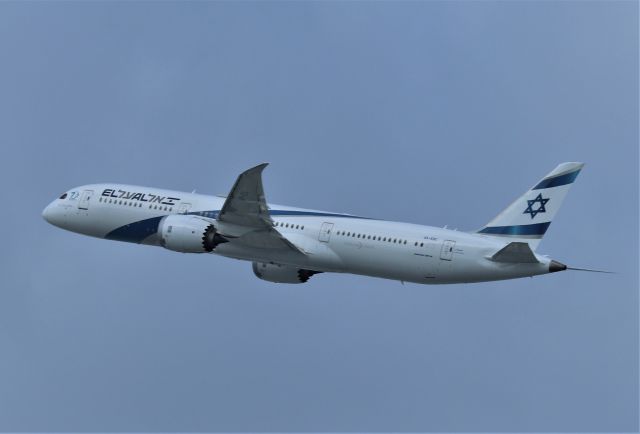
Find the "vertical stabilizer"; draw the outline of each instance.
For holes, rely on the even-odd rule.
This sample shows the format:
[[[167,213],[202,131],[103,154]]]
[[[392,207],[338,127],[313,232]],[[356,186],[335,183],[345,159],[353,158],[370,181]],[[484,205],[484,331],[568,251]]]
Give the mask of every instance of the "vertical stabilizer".
[[[567,162],[559,165],[529,190],[499,214],[478,232],[485,235],[503,237],[507,238],[511,241],[527,242],[534,251],[537,247],[561,205],[572,184],[585,164],[576,162]]]

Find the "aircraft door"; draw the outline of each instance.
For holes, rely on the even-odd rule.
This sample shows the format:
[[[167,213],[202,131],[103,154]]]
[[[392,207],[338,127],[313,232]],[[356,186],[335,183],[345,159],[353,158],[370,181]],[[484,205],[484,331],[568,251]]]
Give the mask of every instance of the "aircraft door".
[[[334,225],[333,223],[325,222],[324,222],[321,227],[319,234],[319,241],[327,243],[329,242],[331,235],[332,229]]]
[[[455,246],[456,242],[451,240],[445,240],[442,245],[440,256],[440,259],[443,260],[448,261],[452,261],[453,254],[453,250]]]
[[[83,210],[88,210],[90,200],[93,195],[93,190],[84,190],[82,193],[80,200],[77,205],[78,209]]]

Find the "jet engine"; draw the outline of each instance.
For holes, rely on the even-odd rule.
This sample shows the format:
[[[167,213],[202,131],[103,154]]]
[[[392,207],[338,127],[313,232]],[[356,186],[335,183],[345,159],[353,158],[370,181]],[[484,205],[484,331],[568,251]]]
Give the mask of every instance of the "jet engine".
[[[311,276],[321,272],[310,270],[302,269],[285,265],[260,262],[253,262],[252,267],[254,274],[260,279],[276,283],[295,283],[295,284],[307,282]]]
[[[215,226],[209,221],[195,216],[183,215],[169,215],[162,220],[159,227],[160,244],[169,250],[186,253],[205,253],[213,251],[218,244],[228,242],[228,240],[218,234]]]

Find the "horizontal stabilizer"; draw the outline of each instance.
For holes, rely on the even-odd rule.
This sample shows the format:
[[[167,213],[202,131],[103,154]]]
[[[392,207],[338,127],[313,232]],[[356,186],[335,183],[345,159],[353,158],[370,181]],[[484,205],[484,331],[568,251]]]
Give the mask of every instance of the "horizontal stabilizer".
[[[537,263],[539,262],[535,256],[528,243],[524,242],[511,242],[492,256],[491,260],[496,262],[515,263]]]

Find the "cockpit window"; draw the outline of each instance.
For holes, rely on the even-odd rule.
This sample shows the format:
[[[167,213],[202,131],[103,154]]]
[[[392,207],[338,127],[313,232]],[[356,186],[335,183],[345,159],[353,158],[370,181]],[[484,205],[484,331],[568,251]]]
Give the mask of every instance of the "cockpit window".
[[[60,199],[65,199],[67,197],[67,193],[62,194],[59,198]]]

